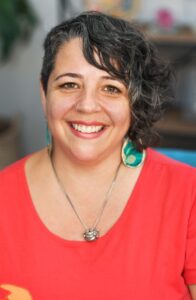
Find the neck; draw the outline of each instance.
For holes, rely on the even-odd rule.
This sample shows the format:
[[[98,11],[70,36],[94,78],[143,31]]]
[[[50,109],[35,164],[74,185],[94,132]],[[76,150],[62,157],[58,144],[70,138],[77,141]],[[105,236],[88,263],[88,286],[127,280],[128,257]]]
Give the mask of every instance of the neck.
[[[86,162],[76,161],[69,158],[63,153],[58,153],[54,150],[51,156],[51,158],[55,166],[57,172],[62,181],[69,183],[77,182],[82,183],[87,183],[87,186],[93,182],[97,182],[97,184],[101,184],[111,180],[117,168],[121,161],[120,149],[119,149],[111,155],[99,161],[93,162],[90,161]]]

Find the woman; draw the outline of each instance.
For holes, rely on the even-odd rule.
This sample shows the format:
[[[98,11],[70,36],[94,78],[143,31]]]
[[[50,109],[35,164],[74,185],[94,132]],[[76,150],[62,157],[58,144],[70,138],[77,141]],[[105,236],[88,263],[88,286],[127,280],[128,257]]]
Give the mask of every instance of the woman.
[[[164,107],[164,102],[168,99],[172,75],[168,67],[160,61],[153,46],[134,26],[125,21],[96,12],[88,12],[54,27],[46,38],[44,46],[45,51],[41,75],[41,93],[42,103],[48,128],[48,148],[27,157],[2,171],[0,177],[0,209],[1,213],[0,228],[0,279],[2,292],[11,291],[14,287],[27,290],[33,299],[94,299],[114,300],[119,299],[181,300],[196,299],[196,215],[195,198],[196,175],[194,169],[165,157],[150,149],[155,135],[152,126],[159,118]]]

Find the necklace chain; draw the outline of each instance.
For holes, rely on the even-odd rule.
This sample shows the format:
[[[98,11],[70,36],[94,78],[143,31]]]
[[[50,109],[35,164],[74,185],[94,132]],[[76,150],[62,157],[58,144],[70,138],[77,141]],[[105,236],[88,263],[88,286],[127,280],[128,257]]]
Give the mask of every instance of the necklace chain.
[[[116,181],[121,164],[121,161],[119,164],[115,172],[115,174],[109,187],[106,193],[103,203],[96,219],[92,228],[88,228],[88,227],[80,215],[69,195],[67,193],[58,175],[55,167],[54,162],[52,158],[52,152],[50,152],[49,155],[53,171],[56,179],[58,183],[61,190],[65,196],[74,212],[78,219],[82,225],[84,227],[85,231],[83,234],[85,240],[88,241],[92,241],[96,240],[99,236],[99,231],[97,230],[97,226],[99,223],[102,216],[107,203],[110,197],[112,191],[116,182]]]

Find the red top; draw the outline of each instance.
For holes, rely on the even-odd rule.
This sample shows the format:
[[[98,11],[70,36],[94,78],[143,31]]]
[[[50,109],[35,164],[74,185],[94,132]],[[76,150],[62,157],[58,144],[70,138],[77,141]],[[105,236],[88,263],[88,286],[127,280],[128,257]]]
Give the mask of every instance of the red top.
[[[154,151],[149,149],[141,174],[121,216],[107,233],[95,242],[71,241],[65,240],[50,232],[41,221],[32,203],[24,171],[25,158],[0,172],[0,285],[9,284],[27,289],[35,300],[60,300],[64,299],[79,300],[131,300],[186,300],[191,299],[186,284],[196,284],[196,169],[170,159]],[[2,297],[4,288],[0,288],[0,299],[7,299]],[[14,295],[15,286],[12,290]]]

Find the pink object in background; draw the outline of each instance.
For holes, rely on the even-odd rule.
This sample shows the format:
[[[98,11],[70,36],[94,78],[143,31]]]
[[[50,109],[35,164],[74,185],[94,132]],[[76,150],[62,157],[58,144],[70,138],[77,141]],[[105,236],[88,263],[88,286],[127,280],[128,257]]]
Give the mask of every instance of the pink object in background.
[[[164,29],[171,29],[173,27],[174,23],[174,19],[172,13],[167,9],[161,9],[157,11],[156,18],[158,25]]]

